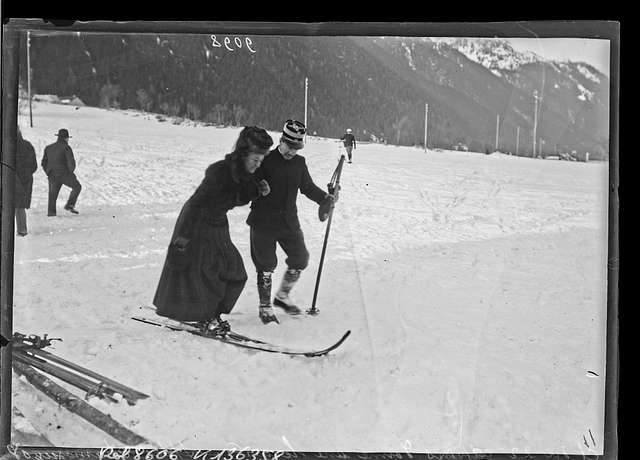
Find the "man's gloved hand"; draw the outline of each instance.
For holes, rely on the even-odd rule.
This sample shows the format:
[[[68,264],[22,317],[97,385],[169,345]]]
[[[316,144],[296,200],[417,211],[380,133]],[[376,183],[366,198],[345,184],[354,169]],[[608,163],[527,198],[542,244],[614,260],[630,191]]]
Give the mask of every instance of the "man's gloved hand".
[[[259,193],[263,196],[267,196],[270,192],[270,187],[267,181],[263,179],[258,182],[258,187]]]
[[[327,194],[324,200],[320,204],[318,212],[319,220],[322,222],[327,219],[337,200],[335,196],[331,194]]]
[[[332,194],[329,194],[329,196],[333,196],[334,198],[334,202],[337,202],[339,198],[339,192],[341,188],[341,187],[338,183],[335,189]]]

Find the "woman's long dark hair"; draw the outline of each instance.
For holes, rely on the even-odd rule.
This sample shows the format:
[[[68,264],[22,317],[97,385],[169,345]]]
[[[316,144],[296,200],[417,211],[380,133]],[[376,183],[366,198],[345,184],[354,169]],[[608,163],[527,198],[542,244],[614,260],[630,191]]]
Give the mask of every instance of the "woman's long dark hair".
[[[231,155],[237,158],[243,158],[254,152],[267,150],[274,144],[273,140],[265,129],[255,126],[247,126],[241,131],[235,144],[234,149]]]

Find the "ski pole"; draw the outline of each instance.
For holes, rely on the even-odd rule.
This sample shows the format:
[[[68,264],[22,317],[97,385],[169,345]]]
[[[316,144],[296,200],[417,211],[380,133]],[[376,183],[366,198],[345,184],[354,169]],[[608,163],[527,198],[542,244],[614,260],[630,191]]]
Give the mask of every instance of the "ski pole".
[[[322,251],[317,276],[311,308],[306,312],[311,315],[317,315],[319,310],[316,307],[316,303],[323,265],[331,226],[333,211],[333,206],[329,212],[329,213]],[[332,176],[331,181],[328,185],[328,190],[331,195],[337,190],[339,190],[339,183],[343,164],[345,159],[344,154],[342,154],[337,167]]]

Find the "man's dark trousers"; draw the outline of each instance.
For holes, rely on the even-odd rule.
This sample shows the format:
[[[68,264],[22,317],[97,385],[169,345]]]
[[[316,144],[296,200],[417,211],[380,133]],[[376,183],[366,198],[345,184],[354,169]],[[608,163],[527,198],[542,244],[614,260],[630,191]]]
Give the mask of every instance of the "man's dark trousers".
[[[251,227],[250,233],[251,251],[252,260],[258,272],[273,272],[277,266],[276,247],[276,243],[278,243],[287,256],[286,263],[288,268],[303,270],[307,267],[309,260],[309,253],[306,247],[303,234],[301,230],[293,231],[287,230],[265,229]]]
[[[74,173],[70,173],[65,175],[59,175],[55,173],[51,173],[48,177],[49,185],[48,208],[48,215],[56,215],[56,203],[62,184],[72,189],[67,202],[66,206],[70,207],[74,207],[76,203],[82,187]]]
[[[346,146],[345,149],[347,152],[348,156],[348,160],[351,161],[352,159],[352,154],[353,146]]]

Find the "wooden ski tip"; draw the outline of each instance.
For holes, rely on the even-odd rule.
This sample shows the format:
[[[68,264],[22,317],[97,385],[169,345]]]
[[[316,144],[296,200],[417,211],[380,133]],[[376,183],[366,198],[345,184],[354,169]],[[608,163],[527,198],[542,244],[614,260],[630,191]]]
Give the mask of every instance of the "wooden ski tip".
[[[321,351],[305,353],[305,356],[310,357],[320,357],[328,355],[331,352],[339,347],[348,337],[352,333],[348,329],[345,334],[333,345]]]

